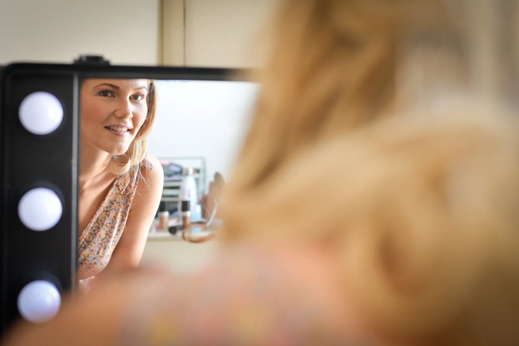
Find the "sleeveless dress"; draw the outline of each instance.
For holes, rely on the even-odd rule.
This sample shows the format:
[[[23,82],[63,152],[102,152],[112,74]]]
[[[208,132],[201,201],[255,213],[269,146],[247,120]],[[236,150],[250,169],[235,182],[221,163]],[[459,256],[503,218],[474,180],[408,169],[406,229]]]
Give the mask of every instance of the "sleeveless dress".
[[[142,175],[141,170],[152,171],[153,165],[146,156],[145,159],[138,165],[133,166],[127,173],[117,177],[112,185],[105,198],[79,238],[78,245],[78,279],[82,280],[96,275],[102,271],[110,261],[112,254],[124,232],[131,205],[135,195],[139,181]]]

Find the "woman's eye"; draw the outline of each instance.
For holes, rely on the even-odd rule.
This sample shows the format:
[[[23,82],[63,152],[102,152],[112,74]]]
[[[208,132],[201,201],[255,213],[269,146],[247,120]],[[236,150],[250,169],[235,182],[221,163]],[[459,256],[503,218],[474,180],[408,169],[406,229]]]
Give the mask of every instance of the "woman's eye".
[[[135,101],[141,101],[145,99],[145,95],[143,94],[138,94],[130,96],[131,99]]]
[[[98,92],[98,95],[104,97],[114,97],[114,95],[112,91],[108,90],[102,90]]]

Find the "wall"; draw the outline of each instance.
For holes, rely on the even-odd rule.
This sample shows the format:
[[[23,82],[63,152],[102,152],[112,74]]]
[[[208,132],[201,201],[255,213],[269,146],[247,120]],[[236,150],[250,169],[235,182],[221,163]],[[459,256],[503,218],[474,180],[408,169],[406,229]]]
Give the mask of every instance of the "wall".
[[[163,51],[163,61],[165,65],[208,67],[237,67],[241,68],[260,67],[261,65],[263,51],[261,41],[262,34],[273,12],[280,0],[163,0],[163,36],[164,40]]]
[[[257,67],[261,65],[262,42],[261,35],[269,19],[279,0],[186,0],[186,52],[186,65],[195,66],[236,67]]]
[[[156,65],[162,58],[161,47],[160,22],[160,0],[90,0],[86,1],[56,0],[0,0],[0,65],[15,61],[40,61],[70,63],[81,54],[102,55],[106,57],[114,64]]]
[[[215,67],[259,67],[261,47],[257,48],[258,38],[278,0],[94,0],[82,1],[60,0],[0,0],[0,65],[15,61],[40,61],[69,63],[82,54],[103,55],[114,64],[197,66]]]
[[[229,177],[231,168],[242,144],[244,136],[248,130],[251,111],[254,105],[258,89],[257,85],[247,82],[211,81],[157,81],[158,102],[156,122],[148,138],[148,150],[159,158],[202,157],[206,159],[207,176],[211,181],[217,171],[226,179]],[[176,161],[180,164],[188,163]]]

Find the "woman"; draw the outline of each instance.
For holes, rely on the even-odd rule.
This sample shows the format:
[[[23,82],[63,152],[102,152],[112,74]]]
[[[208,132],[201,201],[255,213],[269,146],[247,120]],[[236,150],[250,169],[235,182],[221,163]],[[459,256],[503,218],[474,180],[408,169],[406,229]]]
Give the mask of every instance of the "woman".
[[[5,344],[49,344],[250,345],[518,345],[519,280],[518,229],[519,162],[518,123],[495,115],[507,113],[502,107],[482,108],[480,89],[468,89],[468,84],[487,85],[485,78],[471,78],[472,68],[500,68],[506,63],[475,58],[479,37],[464,26],[482,23],[470,10],[474,2],[446,2],[438,0],[286,0],[277,19],[271,57],[262,80],[264,85],[253,125],[224,196],[222,250],[205,269],[187,276],[159,273],[152,269],[119,276],[107,276],[91,296],[66,305],[50,324],[31,328],[21,325]],[[460,95],[470,90],[472,106],[438,103],[436,95],[454,95],[453,89]],[[483,92],[501,107],[506,104],[496,88]],[[492,1],[496,9],[509,1]]]
[[[464,118],[456,112],[437,119],[402,117],[354,132],[349,136],[320,144],[286,163],[260,192],[243,195],[240,219],[248,221],[239,238],[225,247],[206,268],[192,275],[175,275],[151,268],[131,273],[105,276],[88,296],[66,302],[55,319],[44,325],[18,324],[2,345],[372,345],[376,346],[471,345],[517,345],[519,341],[519,255],[518,251],[519,159],[519,122],[481,116],[474,112]]]
[[[135,268],[139,265],[149,230],[158,208],[163,184],[163,170],[157,159],[146,151],[146,137],[150,132],[155,120],[156,106],[154,83],[145,79],[88,79],[83,82],[81,93],[81,167],[79,178],[80,197],[79,202],[79,270],[78,277],[83,286],[104,270],[121,270]]]

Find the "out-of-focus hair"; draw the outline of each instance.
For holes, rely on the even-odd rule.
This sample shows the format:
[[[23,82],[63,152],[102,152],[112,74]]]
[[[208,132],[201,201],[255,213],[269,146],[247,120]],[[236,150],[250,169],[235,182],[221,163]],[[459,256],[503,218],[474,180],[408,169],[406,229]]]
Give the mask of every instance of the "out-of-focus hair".
[[[244,239],[321,244],[341,261],[342,279],[363,317],[378,334],[398,345],[519,345],[515,324],[519,323],[519,263],[518,238],[519,178],[517,127],[498,116],[515,104],[517,87],[519,47],[515,28],[519,5],[516,1],[456,0],[286,0],[274,22],[270,59],[259,79],[263,86],[252,126],[225,194],[223,235],[228,240]]]
[[[475,109],[464,116],[458,112],[434,114],[429,118],[414,116],[397,117],[355,131],[348,136],[325,142],[289,159],[282,170],[277,171],[261,189],[249,194],[243,194],[240,201],[231,201],[233,217],[226,226],[240,229],[256,242],[275,242],[279,244],[311,244],[322,248],[338,261],[340,270],[337,274],[344,285],[344,292],[355,305],[358,313],[372,331],[389,345],[519,345],[519,332],[516,327],[519,322],[519,208],[519,142],[517,121],[504,120],[493,111],[489,117],[475,115],[480,111]]]
[[[256,185],[292,153],[319,140],[342,135],[351,129],[392,113],[395,101],[397,64],[400,52],[402,38],[410,33],[425,36],[425,32],[448,31],[444,36],[455,36],[453,25],[436,1],[408,0],[383,1],[379,0],[291,0],[285,2],[274,21],[271,30],[273,39],[270,45],[270,55],[267,59],[266,68],[256,77],[262,86],[255,118],[236,169],[234,182],[248,187]],[[429,23],[421,23],[415,14],[422,10],[435,18]]]
[[[265,66],[253,78],[261,83],[262,87],[253,123],[234,171],[233,182],[236,187],[245,189],[257,186],[291,154],[320,140],[343,135],[352,129],[382,117],[392,116],[403,109],[420,105],[427,108],[427,101],[433,98],[446,99],[455,92],[509,93],[517,89],[519,52],[517,29],[519,10],[517,1],[454,0],[288,0],[283,2],[270,28],[269,48]]]
[[[151,131],[156,118],[156,113],[157,97],[154,80],[148,80],[148,91],[146,100],[148,109],[145,121],[124,155],[113,155],[109,165],[111,172],[116,175],[122,175],[128,172],[132,167],[141,163],[146,156],[147,144],[147,136]]]

